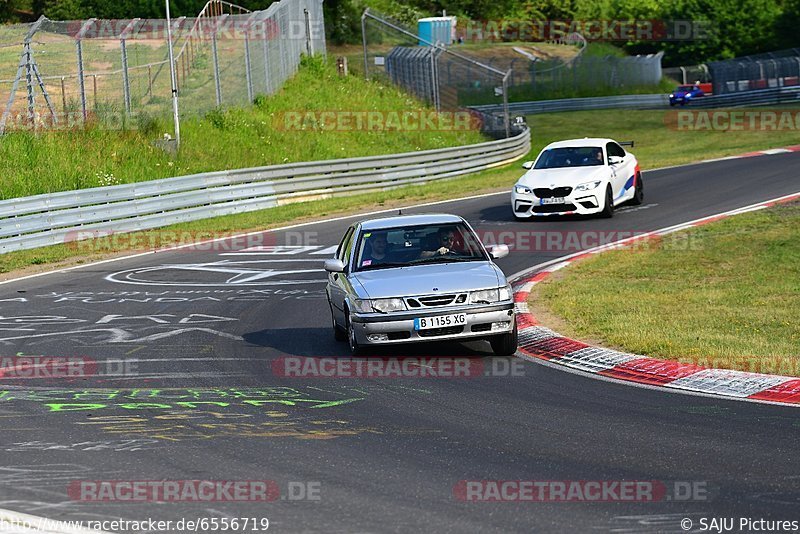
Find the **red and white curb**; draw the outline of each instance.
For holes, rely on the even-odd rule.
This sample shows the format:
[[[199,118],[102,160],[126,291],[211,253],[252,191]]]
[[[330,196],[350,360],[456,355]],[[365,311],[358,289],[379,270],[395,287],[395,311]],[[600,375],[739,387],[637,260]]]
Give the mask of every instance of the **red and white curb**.
[[[609,250],[627,246],[636,241],[655,238],[684,229],[699,226],[738,214],[763,209],[778,204],[800,199],[800,192],[768,201],[644,234],[570,255],[530,269],[513,277],[514,295],[519,333],[519,345],[518,354],[604,377],[654,386],[704,394],[778,403],[800,404],[800,378],[712,368],[636,355],[588,345],[582,342],[564,337],[539,323],[529,310],[527,300],[532,287],[546,278],[553,272],[563,268],[578,260]]]

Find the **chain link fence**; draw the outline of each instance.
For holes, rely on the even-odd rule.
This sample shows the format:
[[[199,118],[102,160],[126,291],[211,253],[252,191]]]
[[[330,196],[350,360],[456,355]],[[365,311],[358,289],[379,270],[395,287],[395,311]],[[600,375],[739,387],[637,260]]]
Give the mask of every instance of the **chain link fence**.
[[[708,66],[704,64],[698,65],[663,68],[663,75],[673,80],[682,85],[693,84],[697,82],[703,83],[707,83],[711,81],[711,75],[709,71]]]
[[[73,128],[95,121],[109,128],[135,127],[142,118],[169,115],[172,93],[166,21],[157,19],[53,21],[43,17],[34,23],[0,27],[0,104],[4,105],[0,125],[0,133],[15,129]],[[210,0],[197,17],[172,19],[171,27],[180,111],[182,116],[202,114],[216,107],[247,105],[256,95],[273,93],[297,70],[301,54],[325,53],[324,23],[321,0],[280,0],[265,10],[251,12],[239,6],[219,0]]]
[[[794,48],[779,51],[742,57],[724,61],[712,62],[708,64],[713,86],[713,93],[717,95],[770,88],[796,86],[800,85],[800,48]]]
[[[590,56],[586,54],[587,42],[580,34],[571,33],[556,41],[540,42],[504,42],[500,40],[472,39],[447,46],[426,41],[418,36],[417,32],[386,16],[367,9],[362,17],[363,54],[352,70],[363,70],[367,77],[383,78],[402,87],[438,110],[452,110],[480,105],[482,110],[499,110],[483,116],[485,130],[492,135],[508,134],[508,125],[512,122],[507,111],[509,101],[516,102],[574,96],[593,91],[614,92],[632,88],[658,85],[662,79],[661,54],[628,57]]]

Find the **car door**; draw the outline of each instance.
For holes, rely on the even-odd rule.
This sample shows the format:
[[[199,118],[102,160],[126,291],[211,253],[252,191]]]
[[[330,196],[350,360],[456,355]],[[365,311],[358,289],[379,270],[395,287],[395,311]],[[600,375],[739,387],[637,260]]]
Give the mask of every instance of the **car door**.
[[[346,295],[346,289],[349,285],[346,280],[347,274],[349,270],[348,264],[356,227],[351,225],[345,233],[336,251],[335,258],[341,260],[345,265],[345,273],[328,273],[327,291],[329,300],[332,306],[332,311],[337,321],[340,325],[344,324],[343,308]]]
[[[632,197],[634,190],[635,159],[632,155],[627,153],[620,145],[614,142],[608,142],[606,148],[609,165],[611,172],[611,180],[615,204],[628,199]],[[622,162],[611,166],[610,159],[613,155],[622,158]]]

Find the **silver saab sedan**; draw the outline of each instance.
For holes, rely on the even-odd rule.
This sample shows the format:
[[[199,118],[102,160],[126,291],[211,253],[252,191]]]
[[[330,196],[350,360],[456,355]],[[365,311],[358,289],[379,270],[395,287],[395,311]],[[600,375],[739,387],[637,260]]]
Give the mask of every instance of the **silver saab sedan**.
[[[491,261],[508,255],[507,245],[497,245],[486,250],[468,223],[459,216],[445,214],[403,215],[357,222],[348,228],[338,247],[335,257],[326,261],[324,267],[328,273],[327,294],[335,339],[348,342],[353,355],[363,354],[366,347],[402,343],[447,340],[457,341],[487,339],[496,355],[513,355],[517,347],[517,332],[512,292],[503,272]]]

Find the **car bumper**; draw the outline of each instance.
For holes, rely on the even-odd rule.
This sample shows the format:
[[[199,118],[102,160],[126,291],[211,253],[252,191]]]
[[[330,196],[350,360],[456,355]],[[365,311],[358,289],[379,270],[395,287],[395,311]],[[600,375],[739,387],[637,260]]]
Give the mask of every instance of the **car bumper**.
[[[533,194],[522,194],[512,191],[511,198],[511,208],[517,218],[529,218],[553,215],[587,215],[599,213],[603,209],[602,200],[600,192],[604,191],[603,187],[598,187],[594,191],[573,193],[565,198],[565,204],[542,204],[542,199],[538,198]]]
[[[466,309],[446,308],[433,311],[427,310],[423,312],[404,312],[400,314],[383,315],[369,314],[360,315],[354,314],[351,318],[357,341],[361,345],[383,345],[431,341],[485,338],[494,335],[508,333],[513,330],[515,318],[513,301],[499,304]],[[466,322],[464,326],[425,330],[414,330],[414,319],[418,318],[457,314],[466,312]]]

